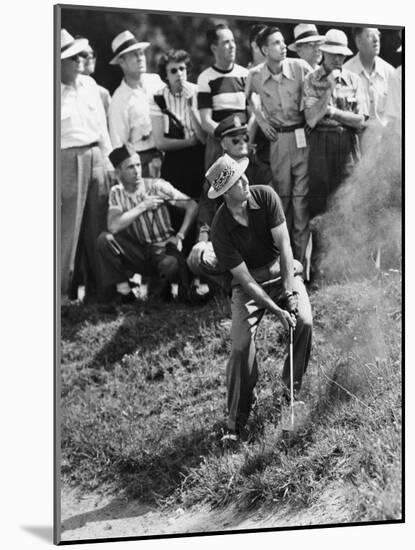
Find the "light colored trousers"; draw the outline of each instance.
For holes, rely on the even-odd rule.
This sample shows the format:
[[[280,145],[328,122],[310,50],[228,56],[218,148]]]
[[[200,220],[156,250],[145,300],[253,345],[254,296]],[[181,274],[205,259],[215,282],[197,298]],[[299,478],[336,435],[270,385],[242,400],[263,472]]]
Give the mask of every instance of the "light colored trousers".
[[[61,179],[60,183],[61,199],[61,294],[68,294],[71,284],[72,278],[77,267],[75,264],[79,247],[82,246],[86,292],[96,293],[99,283],[98,257],[97,253],[96,240],[101,231],[106,227],[106,217],[108,197],[108,183],[104,167],[104,163],[100,148],[97,146],[75,147],[61,150]]]
[[[308,161],[309,147],[297,148],[294,131],[286,133],[279,133],[276,141],[270,143],[270,161],[272,176],[272,184],[282,202],[294,257],[304,265],[305,253],[309,236],[308,184]]]

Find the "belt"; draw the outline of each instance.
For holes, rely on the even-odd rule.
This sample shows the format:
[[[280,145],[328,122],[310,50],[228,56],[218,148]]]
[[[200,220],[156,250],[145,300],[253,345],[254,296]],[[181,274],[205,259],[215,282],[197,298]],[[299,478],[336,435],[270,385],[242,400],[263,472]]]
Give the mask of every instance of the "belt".
[[[295,131],[297,129],[304,128],[304,123],[299,124],[287,126],[283,126],[277,127],[273,126],[274,130],[275,130],[279,133],[287,133]]]
[[[314,128],[315,131],[322,132],[332,132],[336,133],[351,132],[355,132],[354,128],[349,127],[340,125],[335,126],[323,125],[319,125]]]
[[[98,141],[96,141],[89,144],[83,145],[78,145],[66,148],[66,149],[79,148],[85,148],[85,149],[94,147],[99,145]]]

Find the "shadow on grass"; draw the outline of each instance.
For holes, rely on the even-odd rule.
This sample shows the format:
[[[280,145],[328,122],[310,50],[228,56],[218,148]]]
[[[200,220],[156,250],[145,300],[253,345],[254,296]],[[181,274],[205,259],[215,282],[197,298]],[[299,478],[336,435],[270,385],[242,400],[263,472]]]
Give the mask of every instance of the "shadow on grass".
[[[201,316],[209,322],[221,321],[223,313],[216,303],[212,301],[206,305],[190,307],[178,302],[165,303],[150,300],[140,302],[133,306],[125,306],[112,311],[103,309],[98,306],[82,306],[82,304],[71,304],[62,309],[62,325],[61,334],[62,340],[71,343],[79,343],[79,335],[81,330],[90,325],[91,329],[91,342],[95,337],[98,324],[101,331],[108,331],[110,335],[104,346],[89,358],[88,349],[85,343],[85,353],[87,360],[87,367],[98,368],[103,367],[107,369],[125,356],[133,353],[138,350],[145,352],[157,350],[161,344],[165,345],[171,342],[182,342],[183,340],[194,339],[199,336],[199,320]],[[116,330],[107,325],[119,324]]]

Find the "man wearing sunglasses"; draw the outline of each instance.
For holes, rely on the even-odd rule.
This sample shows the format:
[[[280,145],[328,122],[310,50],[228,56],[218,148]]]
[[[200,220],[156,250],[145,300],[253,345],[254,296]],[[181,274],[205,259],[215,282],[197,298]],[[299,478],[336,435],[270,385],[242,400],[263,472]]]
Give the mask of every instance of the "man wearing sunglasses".
[[[85,286],[85,300],[93,300],[98,293],[100,277],[98,271],[98,262],[96,240],[100,232],[105,228],[105,224],[108,196],[108,173],[113,171],[112,165],[108,158],[111,148],[106,122],[105,114],[96,82],[90,76],[83,75],[88,39],[75,39],[67,30],[61,29],[61,102],[60,106],[61,120],[61,180],[60,184],[61,196],[61,294],[68,294],[70,298],[76,298],[78,287],[82,282]]]
[[[206,277],[218,285],[228,290],[229,278],[219,269],[217,260],[213,250],[210,238],[210,229],[216,212],[223,201],[222,196],[214,200],[208,198],[207,194],[203,194],[200,199],[197,223],[199,232],[198,241],[193,247],[188,258],[188,265],[194,274]],[[249,157],[249,142],[247,116],[243,111],[228,116],[221,121],[215,129],[214,136],[220,143],[222,153],[226,153],[231,158],[239,162]],[[248,179],[251,183],[255,183],[254,176],[254,171],[250,163],[246,171]]]

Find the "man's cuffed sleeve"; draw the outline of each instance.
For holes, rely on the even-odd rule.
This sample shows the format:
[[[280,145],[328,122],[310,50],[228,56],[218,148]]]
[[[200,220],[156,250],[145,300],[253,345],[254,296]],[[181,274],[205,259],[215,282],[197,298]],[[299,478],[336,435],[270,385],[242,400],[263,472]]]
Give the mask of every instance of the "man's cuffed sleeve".
[[[197,105],[199,110],[209,108],[211,109],[213,104],[212,101],[212,97],[211,90],[208,79],[206,74],[202,73],[199,77],[197,83]]]

